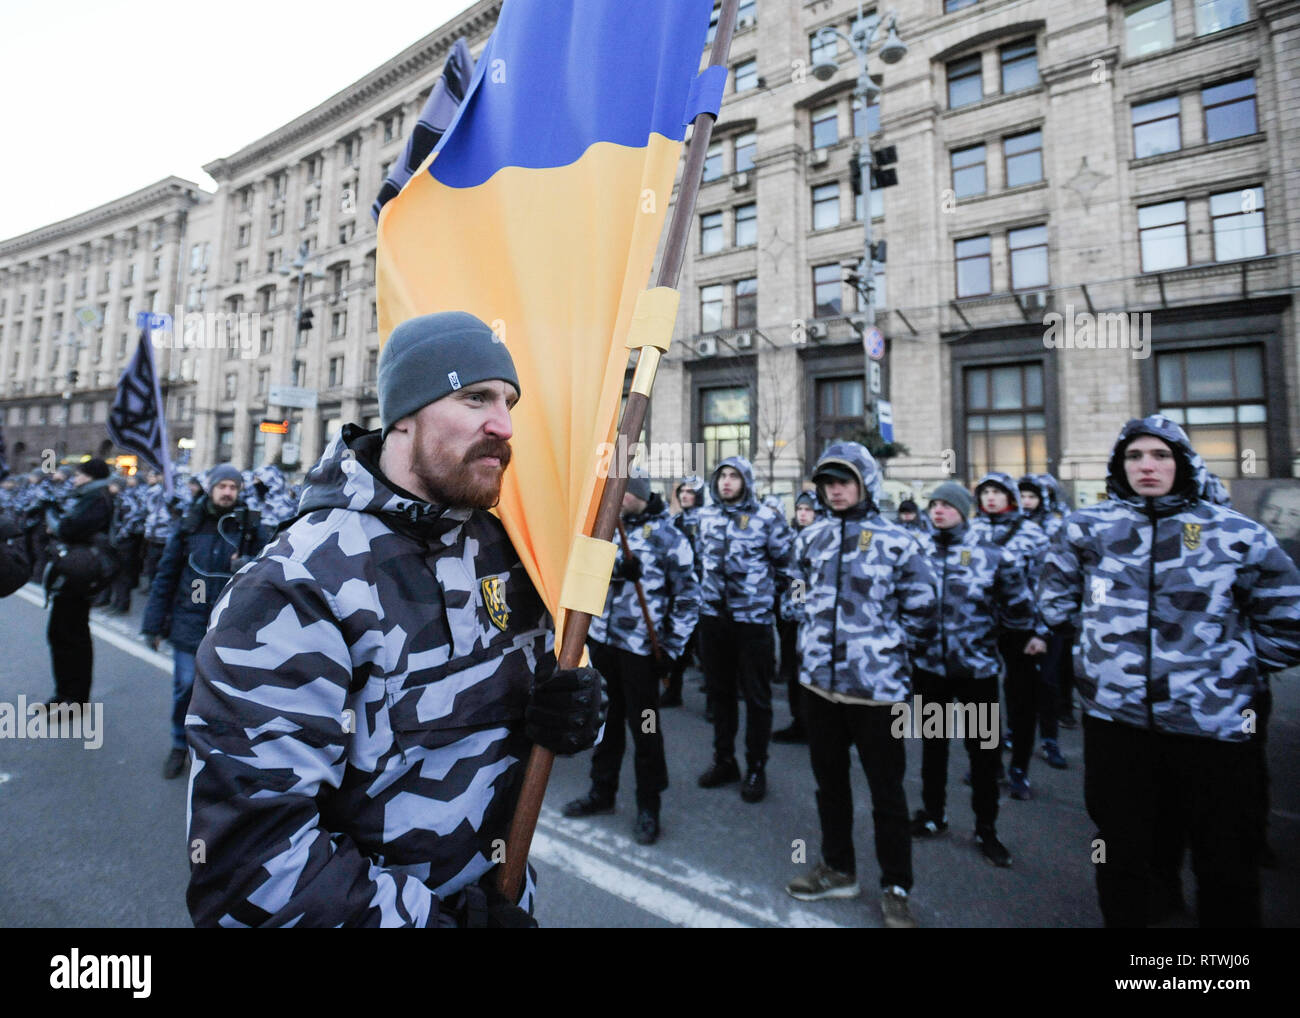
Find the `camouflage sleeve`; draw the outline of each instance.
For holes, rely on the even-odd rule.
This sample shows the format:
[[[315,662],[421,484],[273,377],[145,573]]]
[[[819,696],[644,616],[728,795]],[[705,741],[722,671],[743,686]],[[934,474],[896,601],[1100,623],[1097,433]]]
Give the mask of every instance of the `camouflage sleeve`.
[[[1256,654],[1261,664],[1272,671],[1300,664],[1300,571],[1279,545],[1271,533],[1264,531],[1260,540],[1253,543],[1247,560],[1250,565],[1238,573],[1237,585],[1254,638]]]
[[[1082,536],[1082,528],[1071,516],[1065,522],[1049,546],[1037,590],[1038,611],[1044,625],[1053,630],[1066,625],[1078,626],[1083,596],[1083,574],[1074,542]]]
[[[662,533],[669,538],[662,560],[670,601],[669,615],[664,636],[664,651],[676,660],[685,652],[686,644],[697,625],[701,600],[700,585],[695,573],[695,564],[691,544],[687,537],[675,528],[663,528]]]
[[[791,582],[789,587],[780,595],[778,615],[782,621],[792,621],[802,625],[806,612],[808,582],[807,575],[807,564],[805,560],[808,528],[794,535],[790,556]]]
[[[1005,630],[1024,631],[1034,629],[1036,614],[1027,576],[1013,555],[1003,550],[997,565],[994,578],[995,603],[998,625]]]
[[[916,541],[907,540],[897,565],[898,577],[896,588],[899,613],[910,655],[916,657],[924,645],[937,635],[940,607],[936,579],[930,560],[921,550]]]
[[[792,563],[793,549],[796,535],[782,514],[777,513],[767,541],[767,554],[774,568],[776,589],[778,596],[788,589],[794,578]]]
[[[324,815],[330,793],[339,787],[345,770],[348,723],[344,705],[352,675],[350,651],[326,598],[314,581],[287,579],[288,559],[268,559],[233,585],[214,611],[212,624],[198,651],[196,679],[187,722],[187,736],[195,757],[191,778],[189,835],[192,861],[187,903],[196,926],[439,926],[439,899],[414,876],[387,871],[363,855],[350,837],[331,831]]]

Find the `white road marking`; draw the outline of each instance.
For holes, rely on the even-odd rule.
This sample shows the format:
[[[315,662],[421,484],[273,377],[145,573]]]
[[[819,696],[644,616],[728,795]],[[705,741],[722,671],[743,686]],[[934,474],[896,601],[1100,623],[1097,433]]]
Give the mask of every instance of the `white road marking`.
[[[152,650],[137,640],[134,640],[118,631],[92,619],[90,628],[93,635],[146,663],[154,666],[168,674],[173,671],[173,659],[164,653]],[[17,595],[37,607],[44,607],[44,593],[36,593],[39,589],[29,585],[16,591]]]

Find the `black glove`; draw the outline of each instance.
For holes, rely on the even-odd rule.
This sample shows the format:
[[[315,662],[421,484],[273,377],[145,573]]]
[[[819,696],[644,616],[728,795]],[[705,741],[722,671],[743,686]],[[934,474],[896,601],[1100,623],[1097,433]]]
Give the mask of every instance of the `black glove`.
[[[494,867],[475,884],[464,888],[464,904],[459,923],[466,928],[538,928],[539,924],[528,912],[513,903],[496,888],[497,867]]]
[[[536,681],[525,714],[525,733],[530,740],[558,755],[571,755],[594,746],[605,712],[601,675],[594,668],[578,668],[571,670],[557,670],[548,678]]]
[[[634,555],[621,559],[617,573],[618,577],[630,581],[639,581],[643,575],[643,569],[638,557]]]

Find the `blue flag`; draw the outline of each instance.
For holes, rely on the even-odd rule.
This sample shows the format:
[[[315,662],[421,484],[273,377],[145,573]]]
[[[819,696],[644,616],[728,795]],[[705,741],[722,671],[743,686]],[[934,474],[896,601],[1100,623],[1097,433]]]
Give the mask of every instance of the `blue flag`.
[[[166,431],[165,413],[154,363],[148,323],[142,323],[140,338],[135,354],[120,378],[115,398],[107,422],[107,431],[115,444],[137,454],[163,473],[165,491],[170,494],[172,487],[172,466]]]

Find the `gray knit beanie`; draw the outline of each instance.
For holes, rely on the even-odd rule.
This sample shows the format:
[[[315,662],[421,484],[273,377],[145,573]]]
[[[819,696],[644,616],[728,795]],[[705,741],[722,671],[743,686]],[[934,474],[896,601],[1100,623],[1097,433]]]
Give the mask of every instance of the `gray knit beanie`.
[[[964,519],[969,519],[973,506],[973,499],[969,492],[960,484],[954,481],[948,481],[938,486],[929,496],[929,501],[941,500],[950,505],[960,513]]]
[[[632,471],[629,475],[625,492],[644,501],[648,501],[651,494],[651,480],[647,475],[639,471]]]
[[[394,329],[381,353],[378,369],[378,389],[382,434],[385,439],[395,423],[464,386],[488,380],[504,380],[520,392],[520,386],[512,359],[506,347],[486,324],[471,314],[455,311],[420,316],[403,322]]]
[[[212,467],[205,476],[203,483],[207,492],[211,492],[216,485],[223,481],[233,481],[242,488],[243,479],[240,471],[229,462]]]

